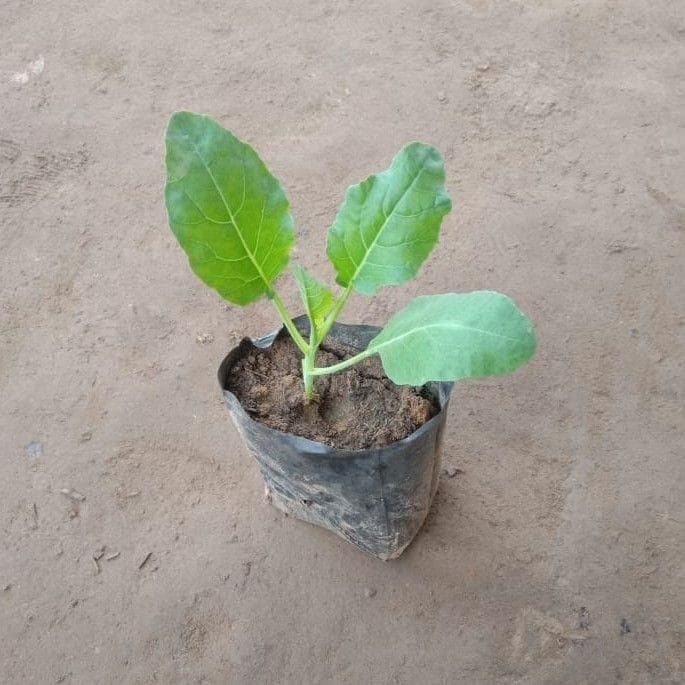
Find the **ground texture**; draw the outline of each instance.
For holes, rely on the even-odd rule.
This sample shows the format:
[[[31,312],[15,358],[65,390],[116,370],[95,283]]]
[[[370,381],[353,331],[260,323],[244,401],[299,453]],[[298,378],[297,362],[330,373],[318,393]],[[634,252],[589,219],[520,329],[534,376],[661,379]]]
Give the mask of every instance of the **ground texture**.
[[[679,683],[684,679],[683,404],[685,8],[679,0],[292,2],[1,0],[0,72],[0,667],[2,683],[245,683],[284,684]],[[294,257],[322,278],[332,274],[323,252],[325,232],[347,185],[386,165],[408,139],[433,143],[444,153],[453,205],[437,249],[415,283],[349,302],[343,320],[380,324],[415,294],[484,288],[507,291],[537,323],[540,350],[532,363],[510,378],[458,386],[450,410],[444,477],[428,524],[400,561],[385,564],[366,557],[331,534],[280,515],[263,501],[261,479],[222,406],[215,375],[217,364],[239,337],[270,332],[278,323],[267,303],[244,311],[226,305],[194,278],[168,229],[161,199],[163,131],[170,112],[182,108],[211,114],[257,148],[288,191],[301,240]],[[284,278],[282,295],[297,309],[294,284]]]

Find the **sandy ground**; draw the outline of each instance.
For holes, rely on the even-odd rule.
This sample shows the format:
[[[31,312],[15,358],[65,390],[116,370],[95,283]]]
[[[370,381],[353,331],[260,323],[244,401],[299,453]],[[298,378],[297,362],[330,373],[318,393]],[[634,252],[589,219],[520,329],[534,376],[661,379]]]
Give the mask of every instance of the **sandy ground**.
[[[680,683],[684,679],[683,341],[685,6],[677,0],[327,2],[56,1],[0,1],[0,288],[0,680],[4,683],[246,683],[283,684]],[[208,113],[255,145],[289,193],[300,239],[296,258],[322,278],[332,274],[323,252],[325,234],[346,186],[387,165],[395,151],[411,138],[433,143],[444,153],[455,210],[445,222],[440,244],[416,283],[386,291],[373,302],[354,297],[342,319],[379,324],[417,293],[490,288],[508,292],[537,323],[540,345],[535,361],[513,377],[459,386],[450,409],[445,462],[465,473],[443,480],[429,523],[400,562],[377,562],[326,532],[284,517],[264,503],[259,475],[221,404],[215,373],[221,357],[240,335],[269,332],[278,321],[266,302],[245,311],[228,306],[194,278],[167,227],[162,201],[162,138],[169,113],[182,108]],[[285,278],[280,289],[297,310],[294,285]],[[92,557],[104,545],[97,573]]]

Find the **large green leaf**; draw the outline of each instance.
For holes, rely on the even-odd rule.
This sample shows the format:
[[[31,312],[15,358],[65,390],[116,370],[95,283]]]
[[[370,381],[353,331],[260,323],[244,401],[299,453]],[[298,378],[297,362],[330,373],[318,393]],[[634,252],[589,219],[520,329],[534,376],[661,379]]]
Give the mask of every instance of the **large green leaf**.
[[[316,343],[320,343],[324,321],[331,309],[334,303],[334,297],[330,290],[321,284],[301,267],[298,266],[293,268],[293,273],[297,282],[300,292],[302,301],[305,306],[306,313],[314,330]]]
[[[436,243],[442,219],[451,209],[451,202],[444,189],[444,166],[439,152],[432,147],[419,143],[411,143],[396,155],[388,169],[348,189],[345,199],[328,234],[327,254],[336,270],[337,282],[344,287],[350,285],[359,292],[371,296],[379,287],[405,282],[413,277]]]
[[[165,199],[171,229],[188,256],[191,268],[208,285],[217,290],[222,297],[236,304],[245,305],[271,292],[271,284],[287,264],[293,240],[293,222],[288,210],[288,202],[279,183],[269,172],[254,150],[209,118],[187,112],[177,112],[171,117],[166,134],[166,157],[167,179]]]
[[[477,291],[465,294],[452,293],[418,297],[392,318],[378,336],[370,342],[366,351],[379,353],[385,372],[396,384],[421,385],[429,381],[445,381],[504,374],[513,371],[532,356],[537,345],[532,324],[506,295],[490,291]]]

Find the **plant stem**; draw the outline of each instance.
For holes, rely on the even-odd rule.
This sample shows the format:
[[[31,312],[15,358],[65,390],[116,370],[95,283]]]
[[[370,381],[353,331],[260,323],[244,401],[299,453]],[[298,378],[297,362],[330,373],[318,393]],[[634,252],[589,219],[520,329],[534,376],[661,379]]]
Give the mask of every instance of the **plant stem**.
[[[308,355],[309,347],[302,336],[296,328],[288,311],[284,304],[276,292],[272,290],[270,298],[278,312],[279,315],[282,321],[289,333],[294,343],[305,356]]]
[[[302,367],[304,387],[305,397],[308,402],[312,400],[314,396],[314,377],[313,373],[314,369],[317,347],[315,343],[314,333],[312,328],[309,347],[302,361]]]
[[[326,367],[314,367],[316,350],[315,348],[305,372],[305,360],[303,360],[303,371],[305,383],[305,393],[307,393],[308,376],[311,378],[318,376],[332,374],[344,370],[373,355],[374,351],[364,351],[348,359],[333,365]],[[319,337],[318,341],[311,340],[310,345],[313,347],[323,342],[347,301],[352,291],[352,282],[345,289],[326,318]]]
[[[314,376],[330,374],[347,368],[373,354],[373,352],[363,352],[349,359],[329,367],[315,368],[317,346],[324,340],[347,301],[352,291],[351,283],[343,292],[336,302],[333,308],[327,317],[318,339],[315,336],[312,322],[310,320],[310,338],[309,343],[306,342],[293,323],[291,317],[284,304],[276,292],[272,290],[270,297],[293,341],[304,356],[302,360],[302,369],[305,397],[310,402],[314,396]]]
[[[326,375],[338,372],[348,368],[375,354],[377,350],[365,350],[350,358],[333,365],[326,367],[315,367],[311,369],[310,373],[314,376]]]
[[[326,318],[324,325],[321,331],[319,342],[323,342],[344,306],[352,291],[352,284],[349,284],[343,292],[336,302],[333,308]]]

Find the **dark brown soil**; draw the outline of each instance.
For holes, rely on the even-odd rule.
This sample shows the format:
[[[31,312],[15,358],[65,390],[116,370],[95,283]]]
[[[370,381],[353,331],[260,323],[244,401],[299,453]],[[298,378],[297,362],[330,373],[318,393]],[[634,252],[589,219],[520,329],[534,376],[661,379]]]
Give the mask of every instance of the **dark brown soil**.
[[[287,337],[275,341],[271,347],[263,350],[255,348],[233,366],[228,378],[228,387],[237,397],[250,416],[272,428],[318,441],[338,448],[357,449],[383,446],[407,437],[437,413],[439,406],[425,390],[395,385],[384,375],[378,359],[369,359],[350,369],[328,376],[317,377],[315,386],[316,400],[309,403],[305,401],[301,376],[301,356]],[[328,366],[350,356],[351,350],[324,345],[317,356],[317,366]]]

